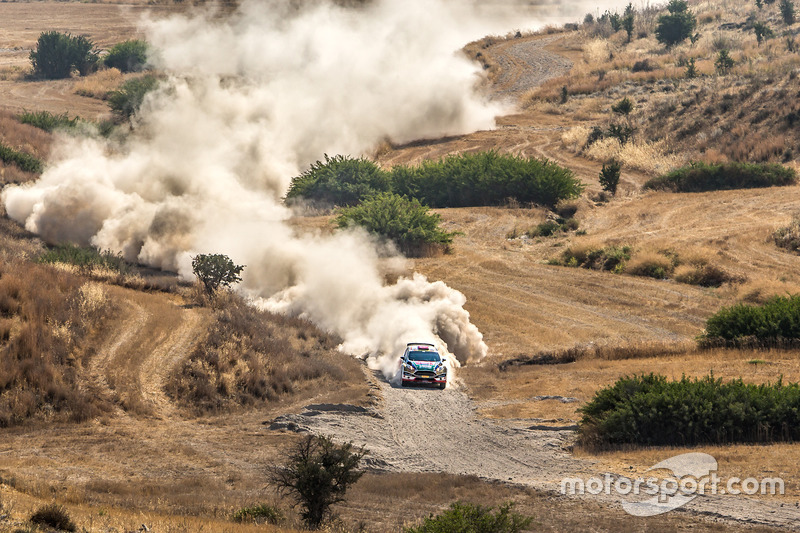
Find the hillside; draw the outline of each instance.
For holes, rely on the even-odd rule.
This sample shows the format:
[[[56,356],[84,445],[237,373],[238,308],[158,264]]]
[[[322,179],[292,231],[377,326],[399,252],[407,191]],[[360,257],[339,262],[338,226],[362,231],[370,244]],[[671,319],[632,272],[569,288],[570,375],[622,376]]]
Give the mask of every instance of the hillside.
[[[797,487],[791,481],[783,497],[702,500],[680,513],[632,520],[613,499],[565,498],[556,493],[562,476],[607,473],[644,475],[650,465],[687,449],[627,449],[599,452],[573,447],[580,409],[600,389],[624,375],[656,371],[672,378],[707,375],[756,383],[800,380],[798,350],[698,350],[694,341],[713,312],[736,302],[754,302],[800,290],[800,256],[776,246],[771,234],[796,216],[800,186],[687,193],[642,190],[645,181],[689,161],[775,162],[800,170],[800,126],[797,82],[800,54],[794,43],[800,24],[784,25],[776,3],[757,6],[691,1],[699,37],[667,49],[653,35],[660,6],[639,9],[631,42],[597,17],[564,27],[485,38],[466,45],[463,53],[482,64],[487,75],[481,95],[508,108],[494,129],[402,143],[384,141],[371,154],[383,168],[482,150],[548,158],[572,170],[586,186],[585,194],[552,210],[510,202],[504,206],[436,209],[446,230],[457,232],[451,254],[404,260],[374,259],[386,281],[417,272],[463,293],[470,320],[482,334],[489,353],[481,363],[464,365],[447,391],[402,390],[337,348],[343,339],[308,312],[287,316],[256,310],[234,295],[210,302],[197,287],[171,273],[117,258],[122,268],[41,261],[51,246],[3,214],[0,233],[0,531],[24,527],[31,510],[55,499],[88,531],[130,531],[143,523],[153,531],[288,531],[301,528],[298,514],[267,485],[265,474],[299,438],[298,427],[367,445],[369,472],[340,505],[331,530],[398,531],[460,499],[494,505],[513,500],[520,512],[535,516],[537,530],[771,531],[796,526]],[[50,82],[27,80],[28,49],[55,18],[66,32],[89,33],[102,48],[141,35],[135,24],[143,11],[155,17],[188,11],[191,6],[62,2],[22,3],[0,3],[0,18],[9,28],[0,45],[0,143],[45,161],[62,145],[61,136],[19,122],[22,110],[64,113],[100,124],[111,117],[104,94],[137,75],[104,72]],[[629,266],[674,256],[699,269],[713,267],[725,275],[716,287],[643,276],[559,265],[565,252],[609,247],[631,247]],[[800,453],[795,444],[706,446],[696,449],[716,456],[725,475],[797,478]],[[289,220],[285,256],[277,253],[252,268],[263,277],[301,277],[302,267],[278,268],[300,253],[297,235],[315,238],[333,233],[332,216],[307,214]],[[233,511],[260,502],[276,504],[290,517],[280,527],[231,523]],[[588,145],[591,129],[625,121],[633,130],[632,141],[624,145],[609,137]],[[604,194],[597,179],[602,166],[613,156],[623,163],[618,194]],[[545,237],[524,233],[569,211],[579,229]],[[2,187],[35,182],[40,174],[0,162]],[[714,73],[714,59],[722,48],[730,50],[735,66],[726,74]],[[758,19],[775,29],[775,36],[759,44],[752,29]],[[619,117],[610,108],[627,96],[634,104],[629,116]],[[180,197],[179,178],[163,187],[171,200]],[[243,230],[254,242],[266,232],[264,225]],[[535,364],[537,355],[563,357],[553,365]],[[265,180],[248,162],[235,170]],[[161,193],[160,184],[137,191],[143,198]],[[684,70],[693,57],[699,74],[687,80]],[[251,125],[266,122],[268,116],[247,112]],[[164,241],[180,246],[185,235],[177,232]],[[220,112],[237,117],[236,105]],[[341,316],[360,315],[347,307]]]

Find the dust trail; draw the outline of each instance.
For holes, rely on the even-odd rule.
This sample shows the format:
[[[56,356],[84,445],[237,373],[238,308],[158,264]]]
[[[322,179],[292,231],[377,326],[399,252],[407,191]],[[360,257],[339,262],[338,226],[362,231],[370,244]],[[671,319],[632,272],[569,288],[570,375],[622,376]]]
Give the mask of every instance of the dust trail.
[[[2,198],[9,215],[50,242],[73,241],[123,253],[127,259],[170,270],[191,278],[191,257],[198,253],[224,253],[246,267],[242,286],[262,307],[303,316],[343,337],[347,352],[371,355],[370,363],[390,376],[405,342],[436,341],[451,354],[451,366],[484,357],[488,349],[464,308],[465,296],[440,282],[431,283],[419,275],[385,286],[379,267],[379,253],[373,240],[360,231],[346,231],[330,236],[296,234],[285,222],[292,215],[280,202],[291,178],[325,153],[362,154],[386,138],[399,142],[491,128],[504,107],[487,101],[472,90],[480,80],[481,69],[457,52],[464,43],[509,23],[505,9],[490,18],[476,10],[480,3],[446,0],[378,0],[354,9],[323,1],[294,2],[251,0],[225,18],[211,12],[143,21],[147,37],[157,51],[151,60],[167,78],[147,97],[135,121],[131,135],[119,143],[95,136],[61,140],[42,178],[32,185],[4,188]]]

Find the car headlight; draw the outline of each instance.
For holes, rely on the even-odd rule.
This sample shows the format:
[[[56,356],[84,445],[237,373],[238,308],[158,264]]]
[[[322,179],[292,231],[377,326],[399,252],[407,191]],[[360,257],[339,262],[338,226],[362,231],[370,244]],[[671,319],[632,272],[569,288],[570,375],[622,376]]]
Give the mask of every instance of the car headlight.
[[[409,373],[414,373],[416,369],[415,368],[413,365],[407,363],[404,366],[405,371]]]
[[[446,365],[440,364],[436,369],[435,371],[437,375],[445,374],[447,371]]]

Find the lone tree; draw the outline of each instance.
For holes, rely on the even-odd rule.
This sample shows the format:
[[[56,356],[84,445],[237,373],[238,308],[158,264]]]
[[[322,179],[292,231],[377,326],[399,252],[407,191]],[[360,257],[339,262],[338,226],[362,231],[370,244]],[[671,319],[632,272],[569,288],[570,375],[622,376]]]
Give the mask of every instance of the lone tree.
[[[33,67],[33,75],[39,78],[50,79],[68,78],[74,69],[78,70],[81,75],[87,75],[95,69],[99,55],[92,40],[85,36],[75,37],[68,33],[62,33],[55,31],[41,33],[38,39],[36,50],[31,51],[29,56]]]
[[[364,474],[358,468],[360,462],[367,452],[364,448],[354,449],[352,443],[337,445],[328,437],[311,435],[302,440],[295,448],[289,457],[287,465],[272,471],[271,481],[276,484],[280,492],[290,494],[302,508],[301,517],[311,529],[318,529],[334,503],[344,501],[346,490]]]
[[[613,195],[616,194],[621,172],[621,165],[617,160],[612,160],[608,163],[603,165],[602,169],[599,176],[599,180],[603,190],[608,192]]]
[[[632,35],[634,30],[634,23],[635,11],[631,2],[626,6],[622,20],[622,26],[625,30],[627,35],[627,42],[630,43],[632,39]]]
[[[728,74],[735,64],[734,59],[730,57],[728,49],[723,49],[719,51],[716,61],[715,59],[715,66],[716,70],[720,75],[724,75]]]
[[[696,18],[688,9],[688,3],[684,0],[671,0],[667,6],[668,14],[659,16],[655,33],[658,41],[669,48],[683,41],[692,35],[697,24]]]
[[[245,267],[242,265],[235,265],[230,258],[222,254],[201,254],[194,257],[192,261],[193,272],[204,287],[208,294],[212,294],[221,287],[228,287],[233,284],[241,281],[240,274]]]
[[[779,5],[782,17],[785,24],[789,25],[793,24],[796,20],[795,9],[794,4],[792,0],[781,0],[780,5]]]

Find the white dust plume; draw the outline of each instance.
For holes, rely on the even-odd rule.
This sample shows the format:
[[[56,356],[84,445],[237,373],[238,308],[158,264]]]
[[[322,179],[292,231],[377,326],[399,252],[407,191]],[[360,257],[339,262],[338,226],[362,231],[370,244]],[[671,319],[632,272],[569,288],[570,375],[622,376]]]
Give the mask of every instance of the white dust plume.
[[[191,257],[199,253],[223,253],[246,267],[242,286],[262,307],[302,316],[344,338],[343,349],[353,354],[370,354],[370,365],[392,375],[406,342],[436,341],[450,355],[451,366],[484,357],[488,349],[464,308],[465,296],[440,282],[429,282],[419,274],[387,286],[379,269],[379,253],[373,240],[361,231],[343,231],[331,236],[298,234],[286,222],[292,214],[280,202],[291,178],[325,153],[363,154],[387,137],[397,142],[462,133],[492,127],[500,108],[473,92],[481,71],[457,52],[472,32],[479,36],[482,22],[465,5],[445,0],[381,0],[359,9],[346,9],[323,1],[295,2],[254,0],[245,2],[235,14],[224,17],[206,14],[145,21],[148,39],[158,51],[152,60],[167,77],[146,99],[125,142],[115,142],[96,137],[62,139],[40,180],[32,184],[5,188],[1,195],[8,214],[50,242],[71,241],[123,253],[126,259],[174,271],[191,278]]]

